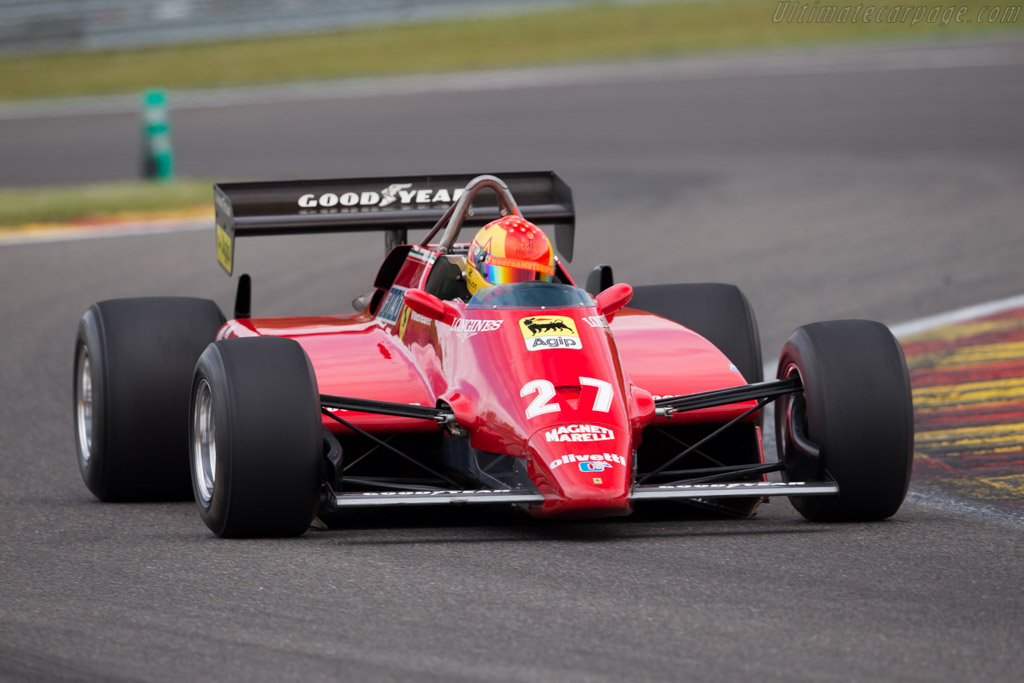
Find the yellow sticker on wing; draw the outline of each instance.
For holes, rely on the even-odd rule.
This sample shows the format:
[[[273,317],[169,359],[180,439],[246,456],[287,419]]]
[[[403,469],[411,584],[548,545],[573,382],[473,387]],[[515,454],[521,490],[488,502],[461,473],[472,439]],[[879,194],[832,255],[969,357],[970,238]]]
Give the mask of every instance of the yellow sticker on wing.
[[[233,246],[231,237],[221,225],[217,223],[216,228],[216,243],[218,263],[226,270],[229,275],[232,274],[233,266]]]

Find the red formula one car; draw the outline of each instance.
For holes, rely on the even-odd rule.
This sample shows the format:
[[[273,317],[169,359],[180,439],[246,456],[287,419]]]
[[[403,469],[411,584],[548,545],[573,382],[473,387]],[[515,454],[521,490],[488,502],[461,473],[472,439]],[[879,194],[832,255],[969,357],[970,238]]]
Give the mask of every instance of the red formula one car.
[[[783,348],[776,380],[764,382],[757,326],[748,302],[734,285],[682,284],[638,287],[612,283],[610,267],[598,266],[581,290],[556,258],[553,281],[487,286],[469,297],[463,277],[468,246],[458,239],[463,228],[512,213],[553,228],[557,250],[568,261],[573,248],[574,213],[570,190],[554,173],[514,173],[495,176],[446,176],[229,184],[215,186],[218,260],[231,274],[237,236],[332,231],[385,230],[390,250],[357,314],[272,319],[251,317],[249,276],[240,276],[234,318],[227,321],[212,301],[184,298],[119,299],[97,303],[82,316],[75,345],[74,408],[79,465],[88,488],[101,500],[146,499],[193,495],[205,523],[219,536],[278,536],[302,534],[316,517],[329,520],[351,507],[502,504],[516,506],[534,516],[572,519],[627,515],[646,501],[685,501],[748,517],[767,496],[786,496],[808,520],[878,520],[895,514],[906,493],[911,469],[913,428],[908,374],[899,344],[880,323],[853,320],[818,323],[799,328]],[[779,460],[764,462],[761,428],[763,408],[774,400]],[[429,229],[418,245],[406,239],[410,228]]]

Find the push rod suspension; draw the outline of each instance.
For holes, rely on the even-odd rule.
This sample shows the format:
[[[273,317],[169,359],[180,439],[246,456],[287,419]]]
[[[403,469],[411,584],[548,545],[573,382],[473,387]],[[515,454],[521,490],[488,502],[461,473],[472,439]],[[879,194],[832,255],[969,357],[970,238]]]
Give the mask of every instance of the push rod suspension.
[[[803,389],[799,377],[758,383],[682,396],[659,399],[655,401],[656,413],[662,416],[670,416],[675,412],[684,412],[754,400],[773,399],[783,395],[799,392]]]
[[[326,408],[322,408],[323,414],[367,438],[422,469],[451,486],[457,488],[458,486],[453,480],[427,466],[372,434],[362,429],[330,412]]]
[[[356,398],[321,394],[320,399],[322,408],[331,408],[347,410],[351,411],[437,421],[442,424],[454,419],[454,414],[450,411],[440,408]]]

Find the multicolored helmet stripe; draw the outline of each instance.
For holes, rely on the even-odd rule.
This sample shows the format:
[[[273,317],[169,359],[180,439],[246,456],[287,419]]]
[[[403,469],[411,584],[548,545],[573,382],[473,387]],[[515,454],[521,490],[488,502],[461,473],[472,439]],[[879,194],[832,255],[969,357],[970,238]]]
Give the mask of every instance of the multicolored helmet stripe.
[[[484,286],[534,281],[552,281],[555,272],[554,255],[549,239],[537,226],[517,216],[507,216],[490,223],[482,228],[471,243],[467,262],[467,284],[471,293]]]

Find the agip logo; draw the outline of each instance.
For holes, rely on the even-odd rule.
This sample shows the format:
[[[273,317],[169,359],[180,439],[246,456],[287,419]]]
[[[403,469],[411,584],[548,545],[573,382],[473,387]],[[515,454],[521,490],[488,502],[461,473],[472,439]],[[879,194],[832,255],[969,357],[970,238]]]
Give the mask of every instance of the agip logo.
[[[576,323],[573,318],[565,316],[535,316],[522,318],[519,322],[527,350],[533,351],[551,349],[581,349],[582,345],[576,327]]]

